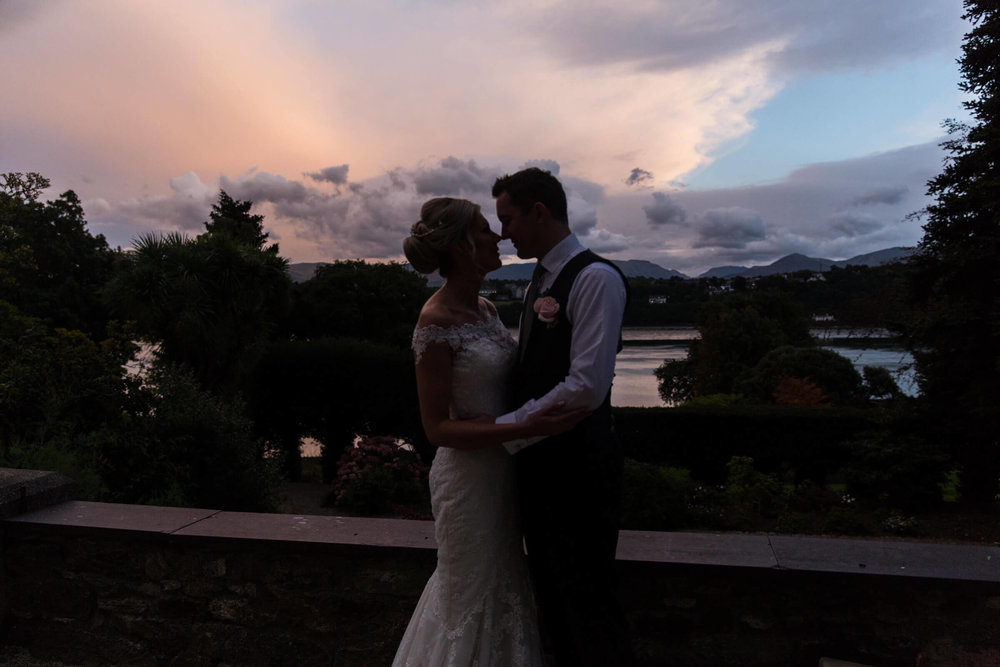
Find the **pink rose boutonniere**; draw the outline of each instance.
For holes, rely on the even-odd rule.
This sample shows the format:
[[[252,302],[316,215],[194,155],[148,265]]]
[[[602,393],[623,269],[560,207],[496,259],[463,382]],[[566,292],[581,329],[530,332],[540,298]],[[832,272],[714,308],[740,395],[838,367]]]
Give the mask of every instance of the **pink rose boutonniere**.
[[[536,299],[533,307],[538,316],[539,320],[545,323],[549,326],[555,326],[560,308],[558,301],[554,297],[547,296]]]

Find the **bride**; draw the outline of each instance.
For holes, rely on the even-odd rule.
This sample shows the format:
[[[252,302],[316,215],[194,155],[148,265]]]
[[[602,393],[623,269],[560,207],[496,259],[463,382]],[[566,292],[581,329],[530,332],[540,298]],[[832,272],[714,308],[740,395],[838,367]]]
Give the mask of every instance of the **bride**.
[[[421,418],[428,440],[438,448],[429,474],[437,547],[437,567],[425,588],[398,648],[394,667],[543,665],[535,609],[516,513],[512,461],[502,442],[538,435],[553,435],[570,429],[588,414],[583,410],[558,415],[559,404],[546,407],[519,424],[496,425],[493,416],[506,412],[507,378],[518,349],[490,301],[478,296],[483,276],[501,266],[498,248],[500,237],[491,230],[478,205],[462,199],[438,198],[425,203],[402,248],[415,270],[427,274],[437,270],[446,282],[425,302],[412,338]]]

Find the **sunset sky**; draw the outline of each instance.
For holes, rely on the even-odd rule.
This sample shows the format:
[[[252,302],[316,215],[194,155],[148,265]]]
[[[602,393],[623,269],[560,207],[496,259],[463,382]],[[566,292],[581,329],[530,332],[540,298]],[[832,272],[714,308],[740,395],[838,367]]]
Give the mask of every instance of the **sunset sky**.
[[[282,256],[296,262],[362,258],[402,260],[400,245],[424,200],[441,194],[472,198],[496,224],[489,189],[495,177],[531,163],[557,171],[569,193],[571,225],[587,246],[614,259],[645,259],[694,277],[712,266],[767,264],[791,252],[836,259],[920,241],[920,221],[906,216],[926,205],[926,182],[942,169],[942,120],[965,117],[957,65],[965,24],[960,0],[639,0],[631,3],[558,0],[431,1],[235,0],[0,0],[0,172],[39,172],[53,181],[46,199],[72,188],[83,201],[90,231],[125,249],[142,233],[176,231],[198,235],[221,188],[237,199],[253,200]]]

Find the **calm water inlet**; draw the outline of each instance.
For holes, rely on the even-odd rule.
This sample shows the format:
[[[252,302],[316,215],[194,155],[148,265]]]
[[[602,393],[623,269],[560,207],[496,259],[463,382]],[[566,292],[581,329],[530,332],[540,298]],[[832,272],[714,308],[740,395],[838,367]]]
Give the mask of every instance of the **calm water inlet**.
[[[617,358],[615,379],[612,394],[612,404],[621,407],[661,407],[665,405],[658,395],[657,381],[653,371],[666,360],[677,360],[686,358],[690,341],[698,337],[697,329],[689,327],[643,327],[625,329],[623,333],[624,348]],[[814,332],[822,347],[834,351],[851,361],[860,373],[865,365],[885,367],[890,371],[902,391],[911,397],[917,393],[916,381],[911,367],[912,357],[905,349],[878,344],[871,347],[864,347],[863,340],[867,337],[877,341],[885,332],[866,332],[860,336],[850,331],[824,330]]]

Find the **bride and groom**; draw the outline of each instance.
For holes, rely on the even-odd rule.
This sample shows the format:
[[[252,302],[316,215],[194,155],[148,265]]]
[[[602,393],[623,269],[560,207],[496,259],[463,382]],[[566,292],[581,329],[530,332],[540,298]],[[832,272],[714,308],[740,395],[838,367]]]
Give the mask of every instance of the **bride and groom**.
[[[547,171],[531,168],[497,179],[492,190],[503,237],[494,232],[476,204],[462,199],[440,198],[426,202],[402,247],[413,268],[425,274],[438,270],[446,282],[425,303],[412,338],[421,418],[428,440],[438,448],[429,476],[438,552],[437,568],[426,585],[399,647],[394,666],[626,665],[632,662],[623,616],[617,603],[613,581],[623,458],[612,424],[610,392],[628,292],[627,281],[616,267],[583,247],[569,229],[566,196],[560,182]],[[509,335],[492,303],[478,295],[484,275],[500,267],[500,238],[510,238],[521,258],[538,260],[525,301],[517,344]]]

